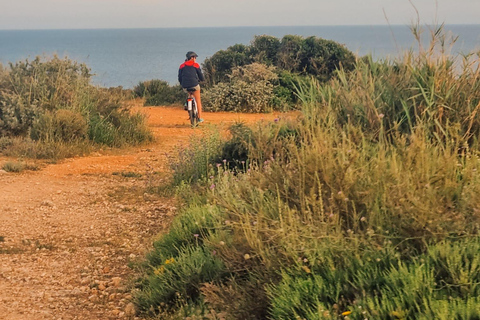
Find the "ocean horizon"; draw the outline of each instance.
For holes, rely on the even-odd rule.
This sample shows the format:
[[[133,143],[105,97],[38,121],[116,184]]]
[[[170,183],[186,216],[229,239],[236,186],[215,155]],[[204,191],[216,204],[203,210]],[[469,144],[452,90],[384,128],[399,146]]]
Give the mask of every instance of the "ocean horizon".
[[[249,44],[255,35],[270,35],[281,39],[284,35],[293,34],[306,37],[313,36],[335,41],[344,45],[358,56],[371,54],[375,60],[399,57],[407,50],[418,50],[418,45],[409,27],[405,25],[349,25],[345,26],[289,26],[255,27],[229,27],[118,29],[54,29],[32,30],[0,30],[0,63],[6,65],[27,59],[32,60],[37,56],[48,58],[55,56],[64,57],[86,64],[94,75],[92,79],[94,84],[106,87],[117,87],[132,88],[140,82],[153,79],[167,80],[170,84],[176,84],[178,67],[184,60],[186,51],[195,51],[199,56],[200,63],[218,51],[238,43]],[[452,54],[465,54],[480,51],[480,24],[467,24],[463,25],[444,25],[446,34],[458,38],[451,48]],[[422,40],[423,45],[429,44],[429,26],[421,26],[424,30]]]

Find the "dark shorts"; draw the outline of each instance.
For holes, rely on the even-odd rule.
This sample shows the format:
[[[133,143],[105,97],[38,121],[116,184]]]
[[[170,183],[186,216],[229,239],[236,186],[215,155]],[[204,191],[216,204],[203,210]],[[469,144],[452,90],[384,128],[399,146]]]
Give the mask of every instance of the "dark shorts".
[[[200,85],[196,85],[198,86],[192,87],[190,88],[195,88],[197,90],[195,91],[200,91]],[[189,91],[186,89],[190,89],[188,88],[183,88],[184,91],[187,92]]]

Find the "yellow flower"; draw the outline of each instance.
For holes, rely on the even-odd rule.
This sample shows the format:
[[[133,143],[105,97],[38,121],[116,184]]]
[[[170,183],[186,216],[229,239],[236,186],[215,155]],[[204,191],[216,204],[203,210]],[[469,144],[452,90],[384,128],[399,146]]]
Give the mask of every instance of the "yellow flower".
[[[346,316],[351,314],[353,312],[351,311],[346,311],[342,313],[342,316]]]
[[[154,270],[154,274],[157,275],[161,274],[159,273],[164,273],[165,269],[164,270],[164,266],[160,266],[160,267]]]
[[[302,266],[302,269],[307,273],[311,273],[311,270],[306,266]]]
[[[393,311],[392,310],[391,315],[398,319],[403,319],[404,317],[404,313],[401,311]]]
[[[165,262],[165,264],[170,264],[175,262],[174,258],[172,257],[171,259],[167,259]]]

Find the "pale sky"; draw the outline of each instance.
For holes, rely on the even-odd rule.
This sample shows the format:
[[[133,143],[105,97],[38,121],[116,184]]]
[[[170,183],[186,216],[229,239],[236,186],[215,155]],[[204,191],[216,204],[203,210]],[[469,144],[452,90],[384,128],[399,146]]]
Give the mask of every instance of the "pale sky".
[[[313,25],[380,25],[391,24],[410,25],[417,20],[417,13],[422,24],[440,23],[453,24],[480,24],[480,0],[268,0],[98,0],[0,0],[0,29],[74,29],[97,28],[148,28],[193,27],[248,26],[290,26]]]

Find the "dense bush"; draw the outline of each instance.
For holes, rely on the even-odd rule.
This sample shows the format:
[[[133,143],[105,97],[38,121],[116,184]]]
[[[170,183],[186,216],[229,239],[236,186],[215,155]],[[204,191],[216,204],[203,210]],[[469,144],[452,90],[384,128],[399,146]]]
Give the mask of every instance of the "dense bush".
[[[85,139],[86,137],[88,126],[86,119],[79,113],[71,110],[64,109],[60,109],[55,112],[46,112],[40,115],[33,123],[30,133],[30,137],[34,140],[39,140],[44,142],[57,141],[61,141],[65,142]]]
[[[180,85],[170,86],[167,81],[153,79],[149,81],[141,82],[133,89],[134,96],[137,97],[145,98],[145,106],[157,106],[164,105],[181,104],[185,99],[186,94],[185,94]]]
[[[330,40],[321,39],[314,36],[306,38],[300,36],[286,35],[280,40],[272,36],[266,35],[254,36],[254,38],[249,46],[239,45],[231,46],[225,50],[219,51],[211,57],[206,59],[202,66],[206,76],[208,86],[212,86],[221,82],[228,81],[230,75],[235,68],[247,65],[254,62],[276,67],[281,70],[304,75],[312,75],[323,81],[330,79],[336,69],[342,67],[346,70],[351,70],[355,62],[355,58],[354,54],[342,45]]]
[[[51,59],[42,59],[38,57],[32,61],[18,62],[0,70],[0,135],[4,137],[23,137],[24,148],[17,146],[18,155],[38,157],[60,157],[64,154],[72,155],[76,153],[71,147],[76,144],[83,147],[78,152],[83,153],[84,146],[90,142],[115,146],[140,143],[151,140],[151,136],[144,123],[143,117],[137,114],[133,114],[125,103],[126,97],[123,90],[98,88],[90,84],[90,72],[87,66],[67,59],[61,59],[55,56]],[[97,139],[103,135],[108,135],[110,139]],[[7,148],[3,152],[15,153]],[[64,148],[65,153],[55,149]],[[34,139],[33,145],[28,139]],[[43,150],[35,154],[34,150]],[[45,150],[46,145],[51,151]],[[35,141],[39,145],[34,147]]]
[[[246,65],[252,63],[253,61],[249,56],[249,50],[247,46],[240,44],[239,43],[224,50],[217,51],[212,57],[206,58],[202,65],[202,69],[206,79],[206,83],[207,87],[229,80],[229,76],[234,68]]]
[[[355,57],[352,52],[336,42],[313,37],[304,38],[299,36],[285,35],[281,41],[273,36],[263,35],[254,37],[249,46],[239,44],[217,52],[211,57],[206,59],[203,64],[203,70],[206,76],[207,89],[204,101],[206,109],[214,110],[258,112],[264,112],[273,109],[281,110],[294,107],[298,101],[293,91],[300,77],[313,76],[322,81],[329,80],[337,69],[351,70],[355,62]],[[239,70],[260,69],[259,65],[269,66],[264,68],[277,74],[271,77],[265,71],[263,77],[253,79],[236,79],[239,75]]]
[[[265,65],[254,63],[241,67],[237,67],[233,69],[228,81],[219,83],[208,90],[203,96],[204,110],[218,111],[257,112],[267,112],[273,110],[274,88],[274,82],[279,79],[273,67],[268,67]]]

